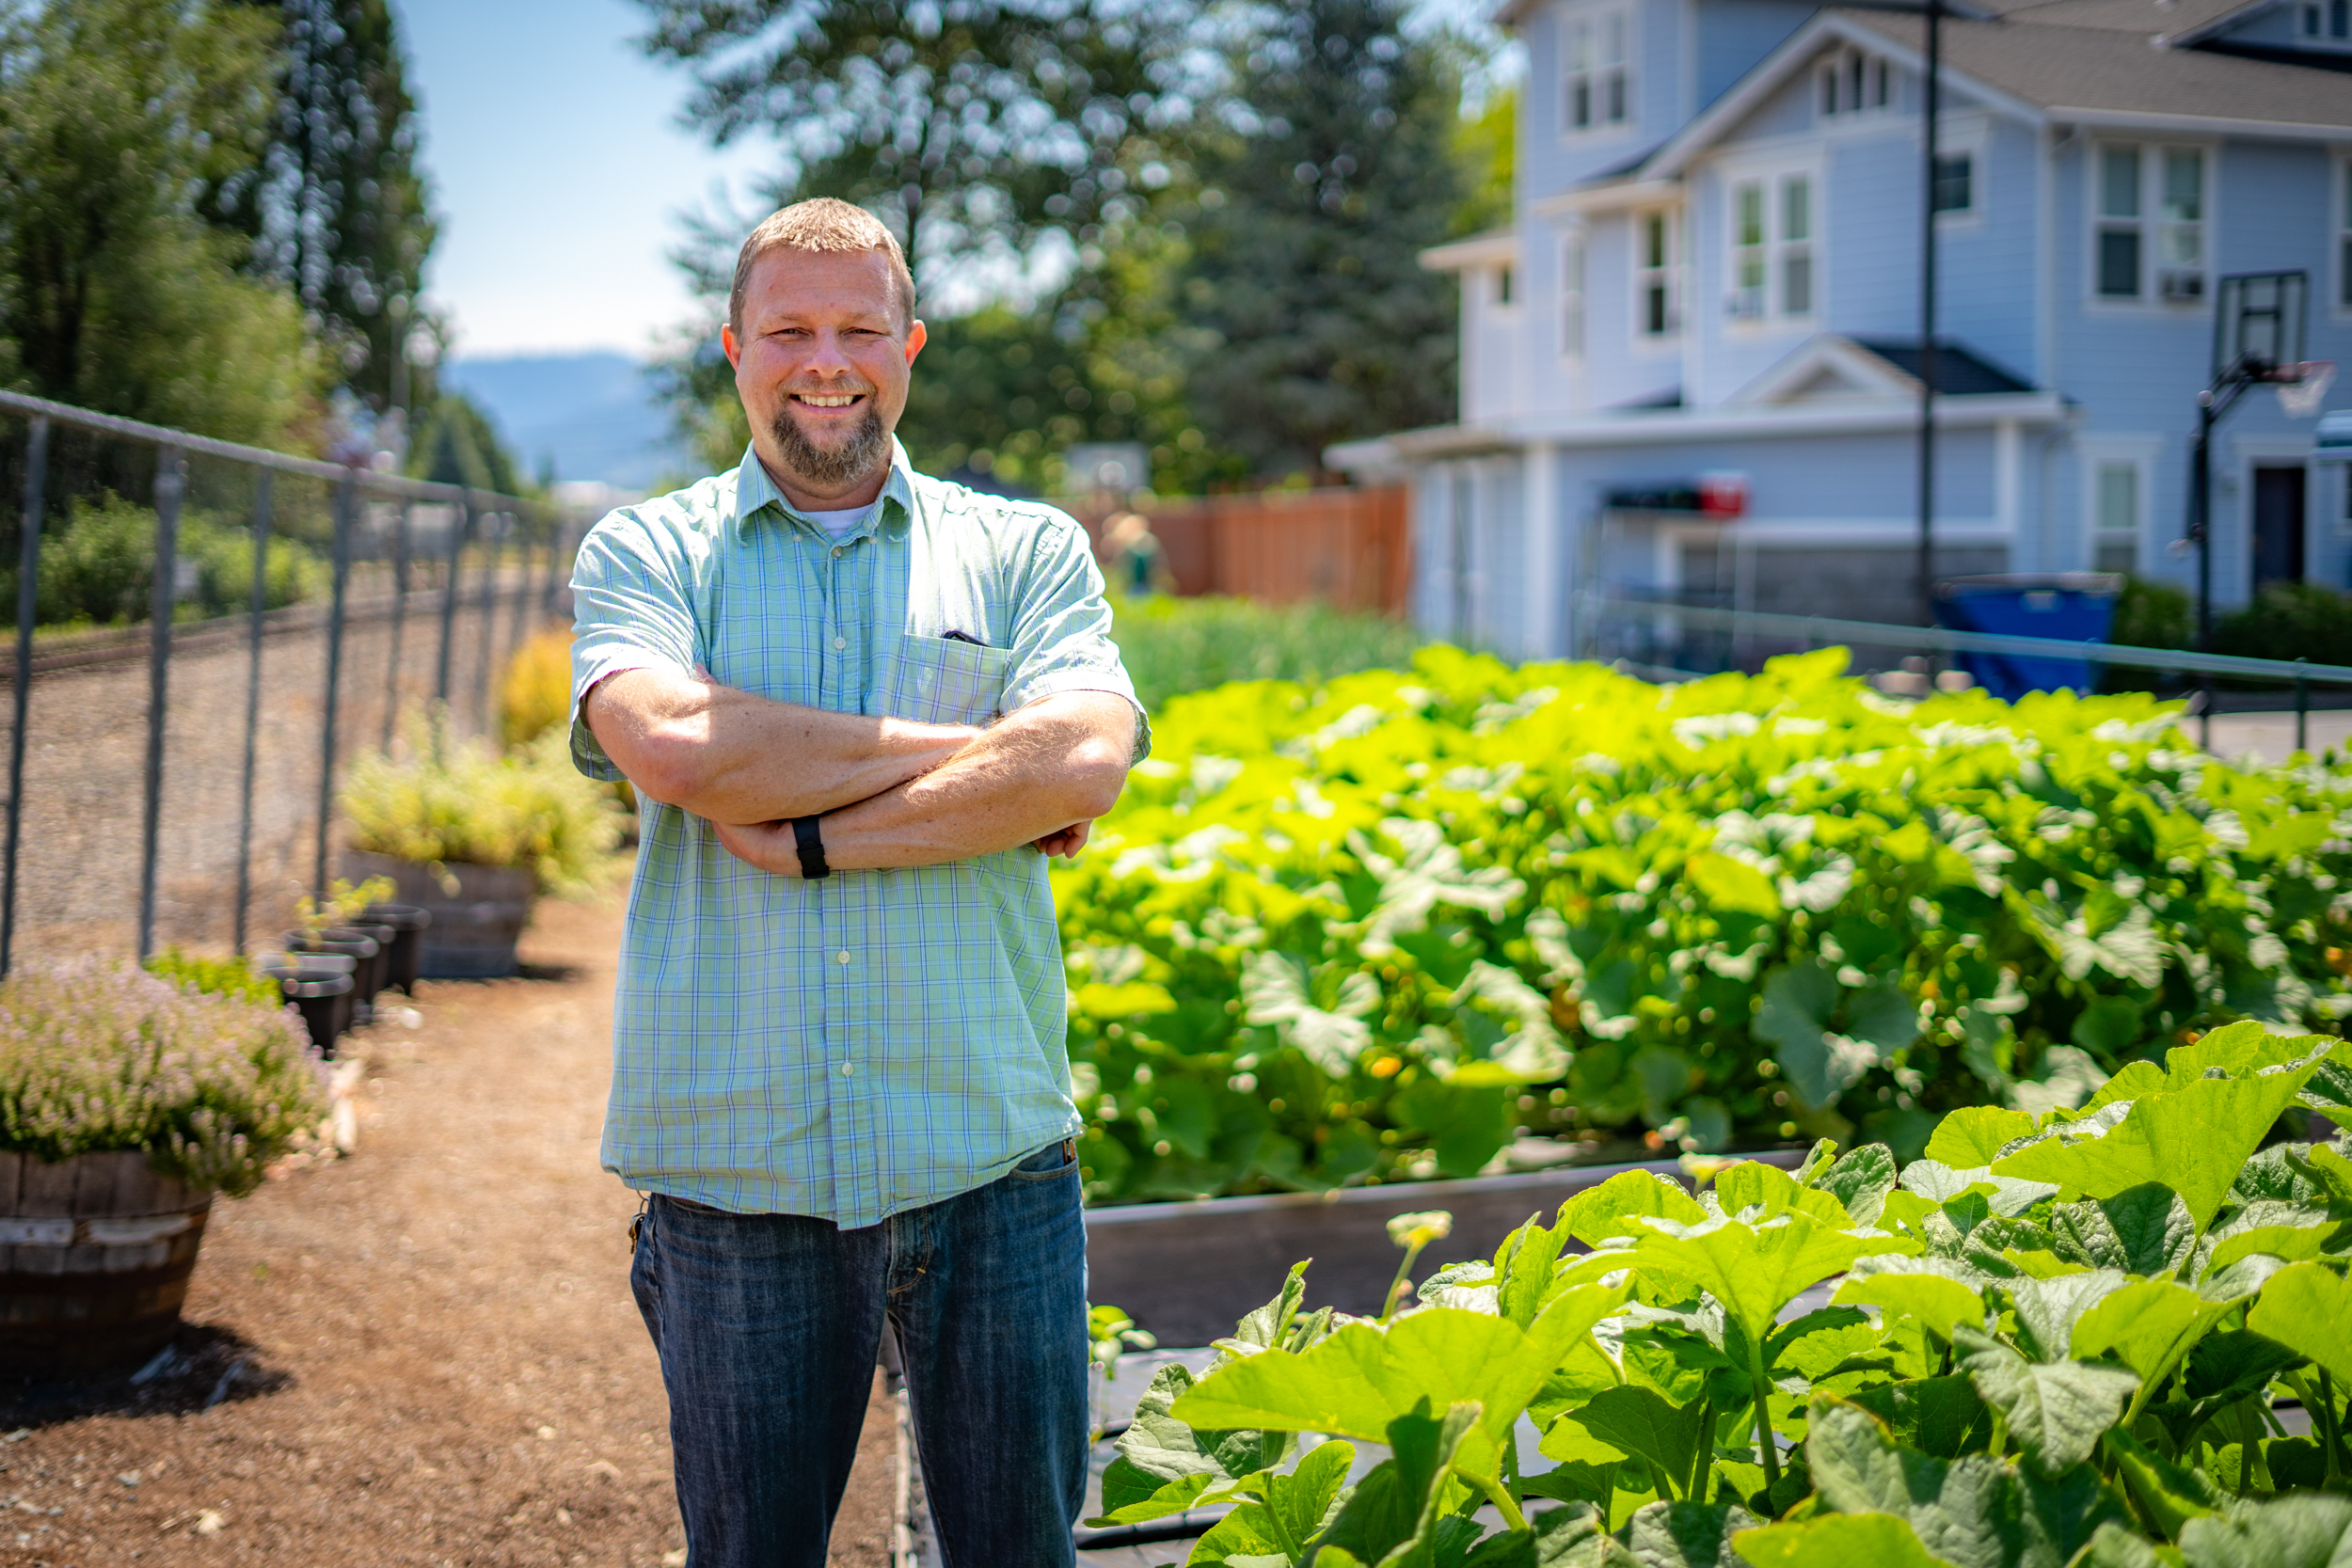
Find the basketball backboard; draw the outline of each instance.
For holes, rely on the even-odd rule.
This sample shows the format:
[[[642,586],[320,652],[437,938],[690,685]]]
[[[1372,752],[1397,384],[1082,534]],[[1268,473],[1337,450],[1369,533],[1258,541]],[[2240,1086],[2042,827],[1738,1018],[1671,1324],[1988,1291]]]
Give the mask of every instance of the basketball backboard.
[[[2308,274],[2298,271],[2231,275],[2218,279],[2216,299],[2215,344],[2211,386],[2217,389],[2233,379],[2265,382],[2294,382],[2302,379],[2309,286]]]

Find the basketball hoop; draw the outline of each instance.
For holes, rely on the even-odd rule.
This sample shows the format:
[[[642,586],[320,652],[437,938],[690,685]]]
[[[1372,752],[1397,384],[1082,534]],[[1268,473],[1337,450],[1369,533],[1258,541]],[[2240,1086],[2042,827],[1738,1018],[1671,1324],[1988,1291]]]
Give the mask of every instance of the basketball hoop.
[[[2281,376],[2275,388],[2280,407],[2289,418],[2310,419],[2318,413],[2334,378],[2336,366],[2333,361],[2301,361],[2295,369],[2299,372],[2291,380]]]

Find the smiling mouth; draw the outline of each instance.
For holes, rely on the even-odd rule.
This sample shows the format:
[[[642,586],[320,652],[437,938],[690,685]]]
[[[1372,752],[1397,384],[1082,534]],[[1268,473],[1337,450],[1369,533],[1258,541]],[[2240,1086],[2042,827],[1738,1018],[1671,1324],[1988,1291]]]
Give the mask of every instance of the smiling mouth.
[[[788,395],[792,401],[807,406],[829,409],[849,407],[863,400],[866,393],[837,393],[834,394],[795,392]]]

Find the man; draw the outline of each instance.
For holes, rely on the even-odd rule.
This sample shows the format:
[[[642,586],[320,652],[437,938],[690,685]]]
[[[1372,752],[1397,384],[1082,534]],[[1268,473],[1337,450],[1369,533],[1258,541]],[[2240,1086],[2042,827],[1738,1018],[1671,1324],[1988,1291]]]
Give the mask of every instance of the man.
[[[754,436],[738,470],[606,517],[583,542],[575,574],[574,759],[593,776],[629,778],[641,796],[642,835],[616,998],[614,1076],[602,1160],[646,1199],[631,1283],[660,1354],[670,1400],[677,1489],[694,1568],[818,1567],[852,1459],[884,1319],[895,1333],[910,1389],[927,1492],[950,1568],[1020,1568],[1071,1562],[1087,1439],[1084,1239],[1064,1038],[1064,991],[1044,857],[1075,853],[1148,742],[1083,530],[1055,509],[985,497],[914,473],[893,436],[925,335],[898,245],[873,216],[840,201],[809,200],[773,214],[743,245],[723,339]]]

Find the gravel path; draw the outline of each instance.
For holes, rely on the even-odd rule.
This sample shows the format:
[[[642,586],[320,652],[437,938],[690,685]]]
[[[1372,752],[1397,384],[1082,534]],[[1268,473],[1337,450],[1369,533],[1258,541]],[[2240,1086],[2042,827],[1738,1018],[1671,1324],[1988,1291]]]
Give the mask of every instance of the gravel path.
[[[608,1079],[610,1006],[620,909],[547,903],[525,942],[527,978],[421,986],[420,1026],[378,1025],[360,1040],[368,1064],[357,1155],[274,1181],[248,1199],[215,1207],[171,1370],[70,1402],[29,1396],[0,1413],[0,1563],[71,1568],[143,1564],[268,1564],[273,1568],[590,1564],[647,1568],[684,1561],[669,1476],[667,1411],[657,1363],[626,1287],[633,1196],[596,1165],[596,1143]],[[880,1387],[834,1537],[834,1562],[866,1568],[887,1564],[894,1427]]]

